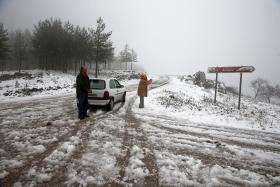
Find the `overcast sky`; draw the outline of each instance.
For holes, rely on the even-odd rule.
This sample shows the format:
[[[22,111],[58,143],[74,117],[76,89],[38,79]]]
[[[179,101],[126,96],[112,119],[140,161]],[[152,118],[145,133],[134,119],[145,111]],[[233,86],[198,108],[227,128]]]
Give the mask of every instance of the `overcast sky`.
[[[280,0],[274,0],[78,0],[0,0],[0,22],[3,22],[5,27],[11,30],[19,28],[31,28],[40,20],[51,17],[60,18],[65,21],[69,20],[72,24],[88,27],[94,27],[99,16],[103,18],[109,30],[113,32],[112,39],[118,53],[127,42],[138,54],[138,63],[145,67],[147,72],[155,74],[192,74],[199,70],[206,71],[208,66],[227,66],[252,65],[256,68],[255,72],[244,76],[244,87],[246,91],[249,80],[258,77],[265,78],[273,84],[280,83]],[[238,87],[239,75],[223,75],[219,78],[232,85]],[[207,77],[214,78],[214,76],[207,73]]]

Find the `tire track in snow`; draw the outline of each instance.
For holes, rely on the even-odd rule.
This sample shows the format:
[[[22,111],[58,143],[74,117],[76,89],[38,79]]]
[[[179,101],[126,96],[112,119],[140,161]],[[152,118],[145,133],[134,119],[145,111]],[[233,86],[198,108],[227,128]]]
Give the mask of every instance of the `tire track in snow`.
[[[170,152],[171,152],[176,155],[181,155],[190,156],[201,161],[204,165],[211,167],[215,165],[218,165],[225,168],[230,167],[235,168],[239,170],[246,170],[254,172],[264,176],[270,175],[276,177],[280,175],[279,166],[280,165],[276,166],[273,164],[265,163],[266,165],[265,164],[260,162],[258,163],[254,161],[246,160],[240,160],[239,158],[235,158],[216,153],[217,154],[210,154],[209,152],[205,153],[200,151],[197,149],[180,148],[164,147]],[[154,146],[159,150],[163,149],[161,148],[163,147],[158,147]]]
[[[220,142],[216,142],[217,138],[213,138],[212,136],[203,133],[199,133],[193,132],[186,130],[175,129],[171,127],[168,127],[146,121],[146,125],[147,124],[155,128],[163,130],[161,135],[156,135],[156,132],[146,130],[148,135],[148,136],[156,138],[154,143],[155,149],[159,150],[166,149],[170,152],[174,154],[179,155],[191,156],[196,159],[201,160],[204,164],[208,166],[219,165],[223,167],[227,167],[229,166],[234,168],[248,170],[265,176],[268,174],[274,176],[280,176],[280,171],[278,168],[280,167],[279,163],[275,163],[267,161],[266,162],[254,160],[251,160],[245,157],[245,158],[236,157],[235,153],[226,147],[223,146],[223,143],[231,144],[231,141],[224,141],[223,139],[219,139]],[[179,134],[186,135],[189,142],[183,142],[179,140],[180,139],[185,139],[181,137],[177,139],[173,136],[170,138],[170,143],[166,143],[158,145],[156,142],[163,142],[171,134]],[[212,153],[211,151],[203,151],[210,148],[202,144],[198,145],[200,143],[205,143],[212,144],[218,143],[222,146],[212,147]],[[244,148],[248,147],[255,150],[256,146],[249,145],[245,143],[245,147],[241,142],[237,146]],[[193,140],[187,137],[194,136]],[[256,148],[261,149],[260,146]],[[206,140],[205,142],[205,138],[210,140]],[[203,141],[199,141],[200,138]],[[195,141],[195,137],[197,138]],[[177,145],[184,145],[180,146]]]
[[[242,134],[247,135],[257,136],[257,138],[266,138],[263,136],[264,132],[255,130],[253,129],[244,129],[232,127],[219,126],[215,125],[207,124],[206,123],[204,124],[192,122],[186,119],[182,120],[178,120],[175,118],[174,118],[167,116],[159,115],[155,115],[145,114],[145,116],[152,118],[158,118],[164,120],[173,122],[174,121],[181,123],[188,123],[188,126],[193,127],[195,127],[207,130],[214,130],[228,132],[233,133],[237,133],[237,134],[241,132]],[[280,138],[278,133],[269,132],[265,132],[265,134],[272,138],[273,140],[278,141],[279,141],[280,144]],[[196,124],[194,125],[191,124]]]
[[[125,131],[123,138],[123,149],[126,149],[126,155],[123,157],[117,159],[118,164],[120,167],[119,176],[120,174],[119,181],[120,181],[126,184],[130,184],[137,185],[132,181],[124,181],[126,173],[126,169],[127,169],[129,165],[129,161],[131,157],[131,151],[133,146],[135,145],[141,147],[141,149],[145,149],[150,151],[144,153],[144,158],[141,159],[145,165],[146,168],[148,169],[149,173],[148,175],[144,177],[144,181],[141,181],[143,186],[159,186],[158,179],[159,179],[158,174],[158,170],[157,166],[156,159],[153,153],[153,149],[149,144],[147,140],[147,138],[143,130],[142,130],[140,121],[136,119],[132,113],[132,107],[137,97],[135,95],[129,102],[129,104],[126,110],[126,113],[124,117],[123,117],[126,122]],[[134,130],[137,133],[133,133]],[[113,184],[116,185],[121,185],[119,184]]]
[[[86,119],[82,121],[77,121],[74,126],[70,126],[70,124],[63,124],[65,125],[58,127],[61,129],[70,127],[69,131],[65,134],[57,138],[57,141],[53,142],[46,146],[45,145],[46,150],[44,152],[34,155],[34,158],[28,159],[30,160],[25,161],[23,166],[15,169],[11,170],[7,176],[1,180],[2,184],[4,184],[8,186],[12,186],[13,183],[17,181],[14,180],[20,180],[18,181],[24,180],[24,174],[30,169],[35,166],[41,166],[44,161],[45,158],[47,157],[60,146],[61,143],[69,140],[70,137],[75,136],[80,129],[81,129],[81,125],[90,120],[91,119]],[[72,108],[70,114],[73,118],[72,114],[73,114],[75,110],[73,107],[72,102],[65,102],[67,103],[63,106],[66,108]],[[54,116],[50,121],[58,119],[60,115],[56,116]],[[99,116],[104,115],[106,114],[99,114]],[[43,132],[47,134],[49,133],[47,132]],[[57,100],[56,98],[53,99]],[[50,128],[52,128],[51,125]]]
[[[1,126],[1,131],[5,132],[6,136],[1,132],[0,133],[0,137],[2,141],[0,143],[1,148],[5,150],[7,157],[5,158],[11,158],[11,159],[21,154],[21,152],[16,150],[14,145],[10,142],[15,140],[13,139],[7,139],[7,134],[12,131],[20,132],[22,134],[29,131],[30,129],[33,133],[32,141],[35,138],[40,136],[43,137],[47,134],[53,134],[53,128],[52,126],[45,128],[47,129],[42,130],[39,128],[46,127],[47,123],[45,122],[47,118],[44,118],[40,120],[36,120],[35,122],[32,120],[27,121],[28,124],[20,125],[14,125],[17,124],[21,122],[22,118],[18,118],[18,121],[13,122],[14,126],[9,124]],[[73,109],[68,109],[71,108],[71,103],[69,103],[68,100],[64,100],[59,104],[65,107],[66,114],[71,115],[72,115],[73,111]],[[48,119],[50,122],[58,120],[60,117],[60,115],[55,115]],[[46,107],[48,108],[41,108],[41,110],[44,110],[46,114],[45,113],[46,116],[50,107]],[[64,129],[64,128],[69,126],[66,124],[58,127],[60,132],[60,129]],[[25,107],[21,106],[21,108],[16,107],[18,110],[22,112],[26,107]],[[35,103],[36,105],[41,105],[41,103]],[[15,113],[13,113],[9,115],[15,115]],[[58,102],[56,101],[51,101],[56,103]],[[33,101],[32,104],[34,104],[34,103]],[[54,107],[53,105],[50,106]],[[28,109],[30,106],[27,107]]]
[[[39,101],[35,102],[27,103],[27,106],[20,104],[19,105],[15,111],[10,111],[2,112],[1,114],[2,120],[11,120],[11,118],[14,123],[20,123],[22,119],[28,118],[30,120],[26,121],[29,124],[17,126],[16,125],[17,129],[27,129],[45,126],[47,124],[43,124],[48,120],[53,121],[58,119],[61,118],[61,113],[70,114],[74,114],[73,108],[72,106],[73,102],[73,98],[69,97],[70,98],[64,97],[60,98],[52,100],[52,101],[48,99],[47,103]],[[51,118],[49,118],[50,113],[51,111]],[[21,114],[20,118],[18,115]]]
[[[51,153],[57,149],[61,143],[67,141],[71,137],[76,135],[79,130],[81,130],[80,126],[82,122],[76,122],[74,126],[71,127],[70,131],[66,134],[62,136],[57,138],[57,141],[54,142],[49,144],[44,152],[34,155],[35,157],[30,159],[30,160],[25,161],[24,165],[23,166],[13,170],[9,171],[9,173],[6,177],[1,180],[1,184],[3,184],[6,186],[11,186],[17,181],[23,182],[27,182],[31,180],[30,179],[26,179],[24,175],[29,170],[34,166],[38,167],[42,167],[44,162],[44,159],[48,157]],[[48,106],[42,109],[50,110],[54,106],[48,107],[50,102],[56,102],[58,98],[49,98],[51,99],[47,99],[44,101],[39,101],[41,106],[47,105],[45,106]],[[58,173],[63,173],[64,169],[59,169],[56,173],[56,179],[54,177],[54,181],[61,181],[63,180],[55,180],[61,177]],[[70,102],[64,101],[67,103],[62,107],[67,108],[73,108],[72,102]],[[74,153],[73,159],[74,158],[79,158],[82,154],[82,149],[81,151]],[[18,108],[18,106],[22,106],[23,104],[21,103],[15,107],[5,108],[2,110],[13,109]],[[74,112],[71,109],[66,111],[66,115],[67,113],[69,114],[73,117]],[[82,139],[86,140],[86,137],[89,135],[87,130],[84,130],[85,134],[84,134]],[[37,104],[35,103],[37,102],[32,102],[27,104],[27,107],[32,107]],[[58,115],[51,118],[49,119],[51,120],[55,120],[57,119],[62,115]],[[151,163],[147,164],[149,169],[149,166],[155,166],[155,164]],[[61,97],[65,99],[73,98],[70,96],[65,96],[67,97]],[[151,159],[147,157],[148,158],[144,158],[144,161],[147,162]],[[159,82],[155,87],[162,86],[159,84],[163,84]],[[118,109],[119,111],[119,109],[124,106],[122,104]],[[151,169],[151,174],[155,171]],[[150,155],[149,157],[150,157],[154,158],[155,157]],[[151,179],[146,183],[148,184]],[[105,116],[106,118],[106,114],[102,114]],[[69,124],[65,124],[66,127]],[[84,142],[85,145],[88,142]]]
[[[66,167],[77,160],[81,159],[82,155],[85,153],[85,149],[87,148],[89,141],[90,134],[95,127],[95,123],[100,120],[106,119],[109,115],[113,115],[119,111],[124,105],[124,103],[122,103],[115,107],[114,107],[113,111],[110,111],[100,115],[95,115],[94,118],[90,118],[88,121],[91,123],[88,125],[83,129],[81,129],[81,134],[78,138],[82,141],[81,142],[78,146],[80,148],[76,148],[71,156],[71,158],[67,159],[63,165],[61,165],[53,171],[51,180],[46,183],[50,186],[57,186],[55,185],[61,186],[65,186],[65,182],[66,182],[68,177],[67,175],[68,171],[68,167]]]
[[[129,160],[131,155],[131,150],[134,144],[138,142],[139,143],[140,143],[141,148],[145,148],[149,150],[149,152],[146,152],[143,159],[142,160],[147,168],[149,172],[149,175],[144,178],[143,186],[159,186],[159,176],[156,158],[153,152],[153,148],[149,145],[147,137],[145,133],[141,127],[141,121],[140,121],[136,118],[135,117],[132,112],[132,107],[137,98],[135,95],[129,102],[129,104],[126,110],[126,115],[125,113],[124,119],[126,122],[125,132],[123,138],[123,149],[126,149],[126,153],[125,157],[117,158],[118,165],[120,166],[119,176],[120,174],[119,181],[125,182],[124,181],[125,175],[125,171],[129,164]],[[169,83],[169,77],[161,77],[160,80],[155,80],[151,86],[151,90],[162,86]],[[137,136],[135,136],[131,133],[129,132],[133,130],[137,131]],[[119,184],[113,183],[113,185],[121,185]],[[130,182],[134,182],[132,181],[127,181]]]
[[[280,147],[271,145],[267,143],[269,143],[279,145],[280,143],[277,138],[275,139],[274,135],[269,137],[270,139],[262,134],[262,136],[259,135],[257,131],[257,134],[251,133],[249,133],[249,130],[240,129],[240,132],[239,129],[227,128],[228,127],[218,128],[213,127],[213,129],[209,126],[205,127],[200,125],[196,126],[197,125],[191,125],[194,123],[188,124],[189,123],[184,124],[181,122],[175,121],[174,119],[168,118],[161,118],[158,116],[145,115],[150,118],[154,118],[155,119],[150,121],[148,120],[143,120],[145,121],[151,125],[156,127],[158,128],[165,129],[173,133],[178,133],[191,135],[199,137],[203,137],[211,139],[211,140],[224,142],[231,145],[236,145],[241,147],[245,147],[251,149],[256,149],[268,151],[276,153],[280,153]],[[191,127],[197,129],[208,130],[215,130],[220,133],[221,132],[231,133],[230,134],[230,139],[228,136],[224,135],[217,135],[213,134],[213,135],[209,134],[212,132],[197,132],[192,130],[186,129],[179,129],[183,127]],[[245,142],[241,140],[232,139],[233,137],[235,138],[239,138],[260,141],[264,143],[255,143]],[[156,121],[158,122],[160,120],[166,123],[164,125],[156,123],[151,123],[152,121]],[[242,136],[244,131],[246,136]],[[268,135],[270,134],[272,133],[268,133]],[[168,121],[168,123],[165,122]],[[171,124],[173,125],[168,125]]]

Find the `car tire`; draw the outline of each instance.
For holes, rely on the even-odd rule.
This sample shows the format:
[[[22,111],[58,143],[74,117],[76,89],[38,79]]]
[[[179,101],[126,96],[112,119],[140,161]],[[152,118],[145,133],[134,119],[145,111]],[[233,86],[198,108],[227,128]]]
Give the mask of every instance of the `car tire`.
[[[113,98],[111,99],[110,100],[107,106],[107,110],[109,111],[113,110],[114,104],[114,99]]]
[[[122,102],[125,102],[126,100],[126,92],[124,92],[122,100]]]

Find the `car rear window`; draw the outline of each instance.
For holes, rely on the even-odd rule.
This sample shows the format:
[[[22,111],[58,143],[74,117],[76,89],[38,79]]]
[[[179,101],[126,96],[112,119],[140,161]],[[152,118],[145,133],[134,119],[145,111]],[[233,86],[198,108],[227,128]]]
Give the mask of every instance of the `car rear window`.
[[[104,80],[103,80],[90,80],[90,88],[93,89],[105,89],[105,85],[106,87],[105,82]]]

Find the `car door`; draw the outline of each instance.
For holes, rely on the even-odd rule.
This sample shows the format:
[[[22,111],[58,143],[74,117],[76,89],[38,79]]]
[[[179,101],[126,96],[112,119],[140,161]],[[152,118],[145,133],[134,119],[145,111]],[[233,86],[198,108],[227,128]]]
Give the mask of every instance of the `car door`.
[[[115,79],[114,81],[116,85],[118,97],[118,100],[122,100],[123,94],[124,94],[124,90],[125,90],[123,86]]]
[[[110,79],[109,81],[109,85],[110,91],[109,89],[110,96],[113,96],[114,98],[114,100],[115,102],[119,100],[118,96],[117,89],[115,82],[113,79]]]

